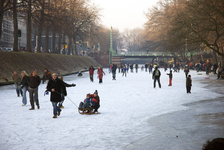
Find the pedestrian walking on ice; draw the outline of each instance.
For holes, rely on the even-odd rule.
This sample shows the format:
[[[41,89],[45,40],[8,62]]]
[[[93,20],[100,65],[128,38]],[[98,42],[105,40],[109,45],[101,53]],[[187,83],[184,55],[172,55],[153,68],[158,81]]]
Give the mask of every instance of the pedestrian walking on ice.
[[[36,70],[33,70],[28,80],[29,88],[29,92],[30,100],[31,108],[28,110],[33,110],[35,109],[34,102],[34,98],[38,109],[40,108],[39,104],[38,93],[38,86],[39,86],[41,82],[40,78],[37,74]]]
[[[153,72],[153,76],[152,77],[154,80],[154,89],[156,86],[156,80],[158,82],[159,86],[160,89],[161,87],[160,78],[161,74],[159,70],[158,71],[158,67],[155,67],[155,70]]]
[[[54,114],[53,118],[57,118],[57,116],[60,116],[61,110],[59,106],[58,107],[58,103],[62,101],[61,96],[62,93],[65,96],[67,96],[67,94],[65,86],[63,81],[59,79],[58,78],[56,73],[53,73],[53,77],[52,78],[48,83],[47,87],[47,91],[51,91],[50,101],[52,102],[53,110],[53,116]]]
[[[98,76],[100,85],[102,83],[103,73],[105,76],[105,74],[102,68],[100,67],[99,66],[97,72]]]
[[[167,75],[169,75],[169,84],[168,86],[172,86],[172,78],[173,76],[172,71],[171,69],[169,74],[167,72]]]
[[[191,89],[192,83],[191,75],[188,75],[187,79],[186,80],[186,85],[187,93],[191,93]]]
[[[116,73],[117,65],[113,64],[112,69],[112,75],[113,79],[111,80],[116,80]]]
[[[90,66],[89,70],[89,74],[91,82],[93,82],[93,76],[94,72],[95,68],[94,70],[93,66]]]
[[[27,104],[27,100],[26,93],[28,90],[28,86],[29,88],[28,84],[28,80],[29,78],[26,72],[27,71],[22,71],[21,74],[22,78],[21,85],[22,85],[21,88],[23,91],[22,106],[25,106]]]
[[[21,78],[17,73],[17,71],[14,71],[14,75],[13,73],[12,78],[14,82],[16,89],[17,96],[19,97],[21,93],[21,96],[23,96],[23,93],[20,85],[21,79]]]

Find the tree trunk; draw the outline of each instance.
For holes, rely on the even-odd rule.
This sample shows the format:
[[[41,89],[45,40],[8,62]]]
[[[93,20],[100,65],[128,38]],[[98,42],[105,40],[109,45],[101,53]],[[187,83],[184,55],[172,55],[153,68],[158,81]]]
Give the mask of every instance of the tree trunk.
[[[27,52],[32,52],[31,40],[32,36],[31,38],[32,31],[31,33],[31,25],[32,27],[31,23],[32,25],[31,20],[31,0],[29,0],[28,3],[27,19]]]
[[[53,26],[52,35],[52,53],[55,53],[55,30]]]
[[[4,13],[3,6],[5,2],[6,1],[2,0],[0,1],[0,40],[1,38],[2,30],[1,29],[2,29],[3,15]]]
[[[62,54],[65,54],[65,34],[63,34],[63,39],[62,40],[63,46],[63,50]]]
[[[49,53],[48,48],[49,50],[49,32],[48,25],[47,25],[45,33],[45,53]]]
[[[72,55],[70,54],[71,52],[71,36],[69,36],[68,49],[68,55]]]
[[[18,28],[17,13],[17,0],[13,0],[13,16],[14,30],[14,42],[13,51],[18,52]]]
[[[61,40],[62,36],[60,32],[59,34],[58,45],[58,52],[56,53],[61,54]]]
[[[218,64],[216,53],[214,50],[213,53],[214,63]],[[212,63],[213,63],[213,62],[212,61]]]
[[[40,20],[38,30],[38,41],[37,48],[37,52],[41,52],[40,48],[41,46],[41,42],[42,30],[43,26],[44,14],[44,7],[45,5],[43,0],[41,13]]]

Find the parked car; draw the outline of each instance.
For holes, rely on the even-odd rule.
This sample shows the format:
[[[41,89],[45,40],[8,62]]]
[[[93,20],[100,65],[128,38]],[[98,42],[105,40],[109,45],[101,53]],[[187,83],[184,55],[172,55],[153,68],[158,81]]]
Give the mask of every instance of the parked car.
[[[13,48],[7,48],[8,53],[9,52],[12,52],[13,50]]]

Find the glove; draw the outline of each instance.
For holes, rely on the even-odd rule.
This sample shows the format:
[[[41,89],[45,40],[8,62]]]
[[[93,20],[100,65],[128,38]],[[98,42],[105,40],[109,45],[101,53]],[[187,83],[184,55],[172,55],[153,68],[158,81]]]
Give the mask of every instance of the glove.
[[[76,85],[77,84],[73,84],[71,85],[75,87]]]

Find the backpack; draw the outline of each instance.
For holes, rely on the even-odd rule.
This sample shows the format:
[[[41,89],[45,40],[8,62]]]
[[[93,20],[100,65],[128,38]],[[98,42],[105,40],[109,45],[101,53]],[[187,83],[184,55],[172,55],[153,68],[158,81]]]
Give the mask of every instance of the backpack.
[[[159,76],[159,70],[156,70],[155,72],[155,76]]]

